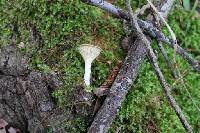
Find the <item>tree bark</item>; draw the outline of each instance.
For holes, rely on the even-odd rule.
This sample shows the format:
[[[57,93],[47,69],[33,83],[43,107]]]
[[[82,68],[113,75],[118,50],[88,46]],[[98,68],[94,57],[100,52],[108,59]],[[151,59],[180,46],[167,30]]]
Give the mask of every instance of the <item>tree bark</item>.
[[[12,45],[14,46],[9,46],[5,47],[0,50],[0,119],[2,119],[9,123],[9,125],[18,129],[23,133],[28,133],[26,132],[35,133],[41,133],[46,132],[49,126],[55,130],[53,131],[58,131],[60,122],[61,122],[66,118],[64,115],[64,111],[58,108],[52,98],[51,93],[53,90],[61,85],[57,78],[56,74],[44,74],[37,72],[30,72],[28,69],[28,60],[25,56],[21,55],[16,46],[17,45]]]

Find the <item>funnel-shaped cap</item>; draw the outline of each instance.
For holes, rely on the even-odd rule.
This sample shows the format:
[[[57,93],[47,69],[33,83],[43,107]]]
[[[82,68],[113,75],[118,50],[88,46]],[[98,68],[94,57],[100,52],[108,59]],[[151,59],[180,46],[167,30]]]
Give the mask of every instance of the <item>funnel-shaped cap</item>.
[[[90,60],[91,62],[100,54],[101,50],[98,46],[96,46],[88,44],[83,44],[79,47],[79,51],[82,56],[83,57],[85,61]]]
[[[95,46],[87,44],[82,44],[79,48],[78,47],[79,51],[83,58],[85,62],[85,70],[84,79],[86,86],[89,86],[90,85],[90,81],[91,67],[92,61],[100,54],[101,50],[98,46]]]

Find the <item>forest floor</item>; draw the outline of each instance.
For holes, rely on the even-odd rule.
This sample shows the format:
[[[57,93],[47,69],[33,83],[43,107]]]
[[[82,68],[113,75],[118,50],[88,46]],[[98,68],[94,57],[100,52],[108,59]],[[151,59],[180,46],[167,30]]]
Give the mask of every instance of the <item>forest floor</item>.
[[[65,109],[75,105],[74,101],[70,99],[76,90],[78,86],[83,85],[84,61],[76,48],[83,43],[90,43],[101,47],[102,52],[92,66],[92,87],[95,88],[101,85],[106,79],[112,69],[117,63],[125,58],[126,53],[122,50],[120,45],[121,41],[125,36],[120,20],[101,10],[84,4],[77,0],[49,1],[28,0],[18,2],[14,1],[10,2],[4,0],[0,2],[0,47],[10,44],[20,45],[22,54],[32,53],[29,69],[44,73],[56,72],[64,85],[51,94],[58,101],[58,106]],[[114,133],[118,131],[122,133],[130,133],[134,131],[139,132],[165,132],[180,133],[185,131],[175,113],[168,104],[163,91],[149,63],[145,61],[141,68],[139,76],[127,96],[125,101],[120,109],[120,112],[114,122],[109,132]],[[200,75],[193,70],[180,56],[177,56],[177,65],[183,77],[186,88],[178,81],[172,77],[160,53],[161,52],[157,52],[160,66],[166,78],[172,89],[172,92],[177,102],[180,106],[193,128],[194,132],[200,131],[200,113],[194,105],[187,91],[188,90],[192,97],[194,102],[200,107]],[[179,44],[187,50],[198,60],[200,60],[200,14],[197,12],[186,11],[178,2],[168,17],[168,22],[175,33]],[[81,111],[77,113],[83,115],[76,115],[74,119],[64,123],[62,128],[69,132],[85,132],[91,121],[85,118]],[[173,50],[165,46],[171,60],[173,57]],[[133,7],[137,7],[142,5],[143,1],[138,2],[133,2]],[[124,6],[123,2],[112,2],[123,8]],[[167,35],[169,35],[167,28],[165,26],[162,31]],[[156,51],[159,51],[156,45],[154,47]],[[49,133],[52,131],[49,128]]]

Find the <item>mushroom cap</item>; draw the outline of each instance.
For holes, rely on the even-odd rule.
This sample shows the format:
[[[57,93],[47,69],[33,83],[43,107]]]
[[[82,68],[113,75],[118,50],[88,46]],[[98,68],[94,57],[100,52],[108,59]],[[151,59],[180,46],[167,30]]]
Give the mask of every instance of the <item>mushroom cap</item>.
[[[101,48],[100,47],[88,44],[83,44],[81,45],[80,45],[78,49],[80,53],[85,61],[89,61],[88,60],[92,62],[100,53],[101,52]]]

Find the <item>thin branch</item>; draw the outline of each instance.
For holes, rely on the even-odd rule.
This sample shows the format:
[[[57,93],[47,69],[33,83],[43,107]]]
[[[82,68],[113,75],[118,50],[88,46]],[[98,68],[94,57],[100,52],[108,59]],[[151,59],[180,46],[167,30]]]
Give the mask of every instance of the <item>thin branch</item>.
[[[143,5],[139,10],[138,8],[137,15],[137,16],[140,15],[144,14],[145,11],[149,8],[150,8],[150,4],[149,3],[145,5]]]
[[[172,42],[174,46],[174,63],[176,63],[176,57],[177,45],[177,41],[176,36],[171,28],[164,18],[163,16],[162,18],[162,16],[157,9],[150,0],[147,0],[147,1],[151,6],[152,8],[156,13],[161,20],[167,27],[170,33],[172,38]]]
[[[100,8],[120,18],[125,19],[129,21],[130,18],[129,17],[128,13],[119,8],[120,7],[115,6],[108,2],[100,0],[80,0],[83,2]],[[154,38],[165,43],[172,48],[174,48],[174,43],[168,38],[159,30],[155,27],[152,23],[138,19],[138,24],[142,30],[149,35]],[[191,55],[185,50],[177,44],[177,48],[176,52],[184,58],[193,68],[193,69],[199,73],[200,73],[200,65],[197,60],[193,59]],[[164,14],[164,18],[168,14],[175,0],[167,0],[161,8],[161,14]]]
[[[126,0],[126,5],[130,14],[132,22],[133,23],[131,23],[134,29],[136,29],[136,33],[137,37],[141,39],[144,43],[146,47],[148,56],[150,61],[159,80],[161,85],[163,88],[168,101],[169,101],[170,104],[175,111],[186,131],[191,133],[192,131],[192,129],[182,111],[171,94],[170,89],[166,81],[165,80],[163,75],[159,67],[157,62],[157,58],[151,46],[149,41],[143,33],[138,24],[136,20],[137,20],[136,15],[134,15],[132,9],[130,5],[130,1],[128,0]]]
[[[178,45],[177,46],[177,52],[181,57],[182,55],[182,58],[186,60],[193,68],[193,69],[199,73],[200,73],[200,63],[196,60],[193,58],[192,57],[188,52]],[[167,43],[169,47],[170,46],[172,48],[175,46],[171,43]]]
[[[167,65],[167,66],[171,72],[171,73],[174,78],[178,78],[175,70],[171,62],[168,57],[166,52],[161,42],[158,42],[158,46],[162,54]]]
[[[128,21],[130,20],[129,15],[126,11],[124,11],[118,7],[113,5],[110,3],[105,1],[99,0],[80,0],[83,2],[100,8],[120,18],[124,19]],[[169,39],[159,30],[151,23],[146,21],[144,21],[140,19],[137,20],[139,25],[144,32],[148,34],[152,37],[158,40],[167,42],[171,43],[170,39]],[[146,8],[145,6],[144,8]]]
[[[146,50],[143,41],[137,38],[133,46],[133,43],[130,48],[126,58],[124,62],[123,63],[122,67],[116,78],[104,103],[100,109],[95,117],[93,122],[90,127],[88,131],[88,133],[105,133],[109,128],[112,122],[116,116],[119,111],[121,104],[124,100],[126,95],[132,84],[135,80],[138,74],[140,66],[143,62],[145,57],[146,57]],[[84,1],[88,1],[91,5],[91,1],[94,2],[94,0],[81,0]],[[104,5],[105,8],[105,3],[103,3],[101,9]],[[161,2],[163,2],[170,1],[168,0],[164,1]],[[152,25],[151,23],[148,24]],[[155,35],[154,33],[151,34]],[[149,26],[150,25],[146,26],[149,27]]]
[[[181,109],[176,102],[172,95],[170,91],[170,89],[167,83],[164,78],[164,77],[157,63],[157,58],[153,52],[153,50],[150,46],[149,49],[150,47],[150,52],[148,52],[148,56],[151,63],[154,69],[155,73],[157,76],[159,80],[161,85],[163,88],[168,101],[172,107],[175,111],[181,122],[187,132],[192,133],[192,128],[188,122]]]
[[[174,82],[172,86],[176,86],[175,85],[177,81],[181,81],[181,84],[186,91],[194,106],[200,114],[200,109],[194,99],[193,99],[191,94],[187,88],[182,75],[178,69],[177,73],[179,78]],[[188,87],[190,87],[189,85]]]
[[[160,14],[164,17],[162,18],[166,18],[169,13],[169,12],[171,9],[175,1],[176,0],[167,0],[165,4],[164,2],[164,4],[160,10],[160,12],[159,10]]]

